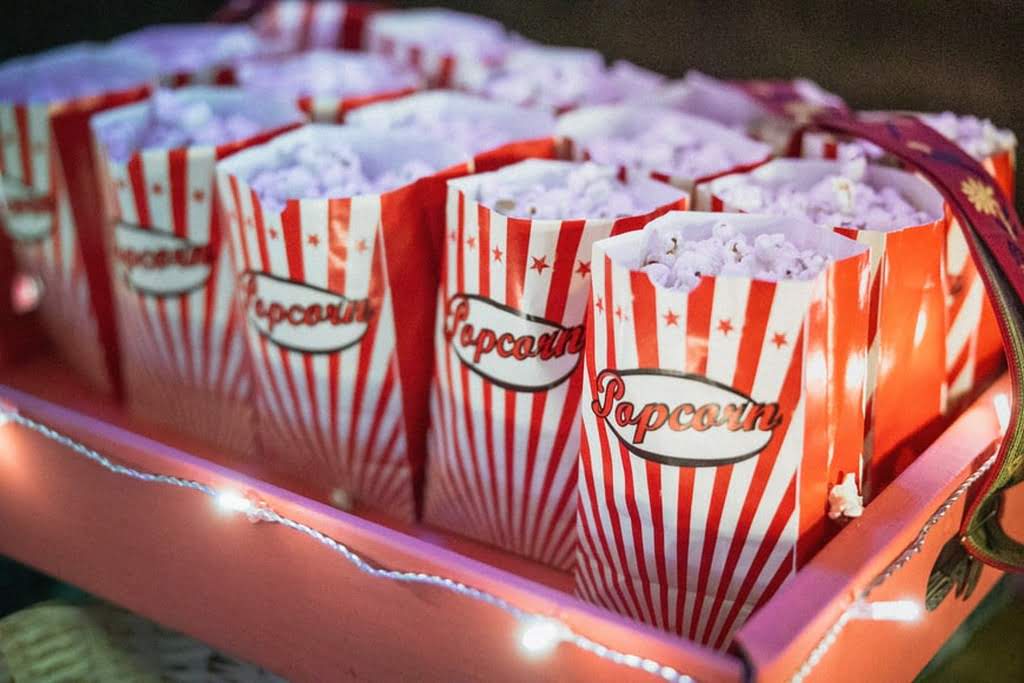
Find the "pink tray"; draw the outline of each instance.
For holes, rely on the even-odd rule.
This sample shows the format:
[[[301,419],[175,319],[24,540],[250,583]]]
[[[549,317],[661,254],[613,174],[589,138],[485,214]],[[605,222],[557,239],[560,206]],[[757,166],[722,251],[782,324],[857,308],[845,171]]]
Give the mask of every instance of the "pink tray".
[[[15,424],[0,427],[0,552],[295,681],[362,680],[512,681],[537,680],[659,680],[563,643],[547,657],[527,658],[517,646],[516,620],[495,608],[427,586],[404,585],[367,576],[308,538],[276,525],[249,523],[244,516],[219,514],[208,498],[187,490],[136,482],[114,475],[59,445]],[[980,398],[857,520],[845,529],[741,630],[735,654],[719,654],[574,599],[569,577],[475,543],[422,527],[400,528],[338,511],[261,480],[257,469],[225,463],[204,448],[165,431],[133,423],[119,409],[83,389],[51,358],[0,368],[0,398],[27,415],[133,467],[249,491],[278,510],[341,541],[381,566],[443,575],[490,592],[526,610],[556,616],[577,632],[607,646],[667,665],[700,681],[787,680],[804,667],[807,681],[907,680],[919,671],[1000,576],[987,568],[976,591],[966,602],[953,597],[915,623],[850,621],[826,651],[819,645],[858,593],[914,540],[926,521],[982,462],[999,431],[992,398],[1010,387],[1005,376]],[[871,599],[923,599],[927,577],[943,544],[955,535],[963,510],[962,497],[931,527],[917,554],[871,595]],[[1024,509],[1020,488],[1007,501],[1007,515]],[[805,666],[816,647],[815,667]]]

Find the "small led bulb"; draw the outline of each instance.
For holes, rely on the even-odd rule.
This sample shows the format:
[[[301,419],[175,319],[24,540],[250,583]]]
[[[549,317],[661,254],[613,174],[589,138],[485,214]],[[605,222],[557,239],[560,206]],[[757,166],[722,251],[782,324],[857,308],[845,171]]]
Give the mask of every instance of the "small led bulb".
[[[224,512],[240,512],[248,514],[252,513],[255,509],[254,503],[237,491],[230,490],[226,490],[218,493],[215,499],[215,503],[220,510]]]
[[[518,636],[520,647],[527,656],[534,657],[543,657],[549,655],[565,637],[566,629],[562,623],[550,618],[534,617],[523,622],[520,627]]]

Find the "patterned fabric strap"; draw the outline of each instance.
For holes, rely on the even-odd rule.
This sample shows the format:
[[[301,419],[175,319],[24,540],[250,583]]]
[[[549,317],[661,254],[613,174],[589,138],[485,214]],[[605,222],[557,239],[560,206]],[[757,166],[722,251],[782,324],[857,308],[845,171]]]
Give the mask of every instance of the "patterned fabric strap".
[[[963,229],[972,257],[978,265],[987,293],[995,305],[1012,381],[1013,412],[995,463],[966,511],[961,530],[963,546],[976,558],[1003,570],[1024,571],[1024,544],[1008,536],[1001,523],[1002,491],[1024,480],[1024,358],[1024,245],[1021,223],[1012,205],[982,165],[953,143],[915,117],[892,114],[856,114],[844,108],[826,107],[807,101],[790,81],[750,81],[732,83],[774,114],[790,119],[799,125],[819,128],[833,133],[864,139],[878,146],[927,177],[942,194]]]

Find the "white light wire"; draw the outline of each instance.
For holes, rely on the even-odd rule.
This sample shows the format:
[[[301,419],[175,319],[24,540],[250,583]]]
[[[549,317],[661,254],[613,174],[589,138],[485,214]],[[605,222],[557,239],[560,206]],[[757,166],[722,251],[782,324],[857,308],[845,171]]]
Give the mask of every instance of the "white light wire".
[[[301,522],[283,515],[261,501],[244,510],[250,520],[278,524],[309,537],[341,556],[361,572],[374,577],[398,582],[430,585],[494,607],[507,613],[522,623],[532,623],[536,620],[551,620],[549,616],[524,610],[493,594],[442,576],[419,572],[411,572],[379,568],[370,564],[350,548],[320,531]],[[116,463],[106,456],[62,433],[13,411],[0,409],[0,425],[7,421],[23,426],[97,464],[110,472],[140,481],[187,489],[203,494],[217,502],[230,492],[194,480],[168,475],[147,472]],[[574,632],[564,622],[560,622],[559,641],[569,643],[602,659],[630,668],[651,674],[671,683],[697,683],[696,679],[651,659],[615,650]]]

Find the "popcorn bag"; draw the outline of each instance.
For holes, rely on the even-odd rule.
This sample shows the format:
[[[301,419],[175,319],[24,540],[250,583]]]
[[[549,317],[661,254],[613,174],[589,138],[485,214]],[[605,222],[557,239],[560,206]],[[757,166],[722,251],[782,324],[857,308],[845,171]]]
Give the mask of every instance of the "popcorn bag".
[[[230,85],[235,83],[235,64],[241,59],[261,52],[262,47],[256,33],[246,26],[217,24],[166,24],[147,27],[125,35],[116,40],[115,44],[134,49],[147,54],[158,63],[162,86],[177,87],[193,84],[207,84]]]
[[[615,179],[614,169],[547,160],[528,160],[497,171],[450,181],[447,204],[448,229],[434,347],[436,352],[425,510],[426,521],[565,570],[573,564],[576,472],[579,437],[579,406],[582,377],[580,364],[589,280],[591,244],[607,236],[638,229],[654,217],[686,203],[681,191],[643,177],[624,184]],[[536,187],[565,188],[564,205],[553,194],[528,196]],[[541,212],[532,219],[523,216],[528,204]],[[628,202],[608,212],[617,195]]]
[[[296,54],[267,56],[246,60],[238,66],[238,82],[244,87],[278,96],[286,95],[295,98],[300,108],[311,116],[312,121],[326,123],[341,123],[350,111],[362,106],[407,95],[423,88],[425,84],[423,78],[409,67],[404,67],[378,55],[356,52],[318,50]]]
[[[553,158],[557,152],[554,138],[555,118],[548,113],[484,99],[472,95],[451,91],[428,91],[364,107],[350,113],[346,123],[378,131],[408,131],[431,137],[445,142],[470,161],[470,169],[475,172],[487,172],[526,158]]]
[[[1005,359],[1002,340],[992,303],[986,293],[975,263],[971,259],[962,229],[951,215],[946,230],[945,258],[947,298],[947,337],[946,370],[950,409],[997,372]],[[989,121],[972,116],[960,116],[947,112],[942,114],[918,114],[919,118],[980,161],[1012,202],[1015,189],[1015,159],[1016,141],[1012,132],[997,128]],[[804,157],[837,158],[885,158],[882,150],[864,141],[842,140],[830,134],[812,131],[803,135],[801,151]]]
[[[651,99],[654,103],[714,121],[733,129],[750,135],[769,144],[777,154],[788,154],[798,142],[802,119],[808,111],[820,107],[847,108],[839,96],[825,90],[813,81],[798,78],[791,81],[724,81],[691,69],[682,80],[671,83],[657,91]],[[766,105],[776,99],[784,101],[791,98],[797,101],[785,105],[785,116]]]
[[[559,117],[556,133],[568,143],[570,155],[620,167],[632,173],[649,173],[656,179],[671,183],[691,194],[696,185],[726,173],[750,169],[763,163],[771,157],[771,147],[709,120],[663,108],[635,105],[587,107]]]
[[[501,23],[484,17],[437,8],[377,12],[368,19],[366,33],[367,49],[413,67],[426,77],[431,87],[448,87],[459,81],[458,72],[464,69],[476,69],[482,66],[497,66],[504,56],[509,38]]]
[[[216,161],[301,123],[302,115],[290,103],[259,98],[235,88],[191,86],[157,96],[141,103],[116,108],[95,117],[91,123],[103,153],[112,201],[108,237],[122,349],[122,367],[128,408],[147,419],[167,425],[239,455],[249,456],[253,448],[252,383],[243,329],[233,301],[235,279],[229,249],[223,247],[225,236],[215,182]]]
[[[324,48],[328,49],[339,48],[349,50],[356,50],[364,48],[364,34],[368,17],[379,7],[373,2],[345,2],[341,0],[277,0],[272,2],[253,19],[253,24],[260,38],[275,50],[290,52]]]
[[[526,107],[541,108],[559,114],[581,106],[611,103],[645,96],[649,91],[662,85],[663,77],[625,61],[616,62],[611,68],[606,67],[603,55],[596,50],[573,47],[550,46],[516,41],[511,43],[500,63],[472,62],[462,65],[453,75],[454,87],[492,99]]]
[[[583,387],[576,590],[584,599],[704,644],[723,649],[753,609],[768,599],[825,541],[836,528],[827,518],[860,514],[855,482],[860,468],[863,386],[868,318],[866,247],[797,218],[672,212],[648,225],[643,231],[599,241],[594,246]],[[792,244],[816,266],[791,279],[773,259]],[[675,274],[686,271],[677,283],[668,265],[643,266],[651,258],[677,257]],[[716,253],[730,260],[742,253],[745,263],[715,264]]]
[[[218,189],[229,215],[230,241],[239,275],[236,291],[253,362],[259,442],[268,467],[296,479],[340,507],[371,507],[409,521],[415,514],[414,490],[422,471],[431,367],[430,344],[439,267],[425,216],[444,211],[444,196],[436,197],[419,177],[465,173],[460,156],[443,145],[413,135],[382,134],[350,127],[311,125],[231,156],[218,163]],[[346,179],[340,166],[343,150],[349,150]],[[310,168],[330,154],[330,163],[313,173]],[[375,181],[355,177],[359,166]]]
[[[103,238],[103,207],[88,119],[97,112],[144,98],[156,76],[156,66],[137,52],[84,43],[10,61],[0,66],[0,117],[2,202],[3,225],[13,243],[19,269],[38,279],[44,289],[38,312],[57,349],[73,369],[97,389],[108,393],[120,391],[118,344]]]
[[[717,211],[746,211],[770,214],[802,214],[822,226],[861,226],[834,228],[837,232],[870,247],[870,303],[869,349],[866,367],[866,414],[864,494],[869,500],[897,476],[917,454],[905,442],[943,413],[945,402],[945,332],[943,246],[946,226],[941,196],[925,180],[895,169],[858,164],[851,167],[832,161],[777,159],[748,173],[724,176],[701,188],[700,206]]]

